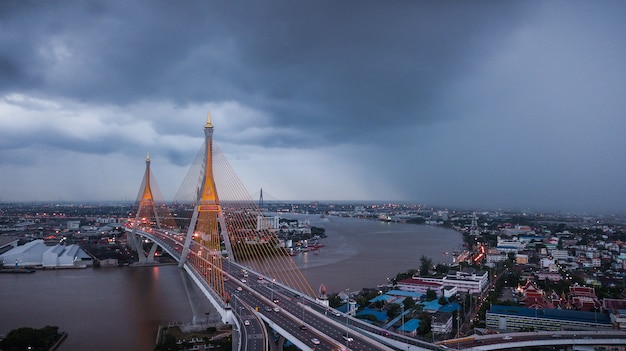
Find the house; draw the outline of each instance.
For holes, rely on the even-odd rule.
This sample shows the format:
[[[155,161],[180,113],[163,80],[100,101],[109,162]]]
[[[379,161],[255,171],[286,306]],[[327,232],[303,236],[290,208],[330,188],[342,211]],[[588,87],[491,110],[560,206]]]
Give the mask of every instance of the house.
[[[432,332],[436,334],[446,334],[452,332],[453,317],[452,313],[448,312],[437,312],[432,315],[431,326]]]

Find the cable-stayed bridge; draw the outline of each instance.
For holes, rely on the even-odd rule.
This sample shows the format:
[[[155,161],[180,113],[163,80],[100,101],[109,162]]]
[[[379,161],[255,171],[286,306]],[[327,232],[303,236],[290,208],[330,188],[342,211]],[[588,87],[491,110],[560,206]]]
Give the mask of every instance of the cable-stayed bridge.
[[[177,261],[199,287],[219,313],[223,322],[238,326],[239,337],[236,341],[239,350],[280,350],[287,339],[303,350],[423,350],[446,349],[450,346],[432,344],[409,337],[388,332],[330,308],[324,291],[315,291],[309,284],[284,247],[280,245],[272,225],[265,218],[222,154],[213,144],[213,126],[209,116],[204,127],[205,141],[180,188],[173,204],[165,204],[150,170],[151,157],[146,157],[146,169],[133,213],[134,217],[129,220],[126,229],[129,244],[139,253],[139,263],[153,262],[156,249],[160,247]],[[149,249],[144,250],[143,239],[148,239],[152,244]],[[499,349],[498,343],[491,343],[488,349]]]

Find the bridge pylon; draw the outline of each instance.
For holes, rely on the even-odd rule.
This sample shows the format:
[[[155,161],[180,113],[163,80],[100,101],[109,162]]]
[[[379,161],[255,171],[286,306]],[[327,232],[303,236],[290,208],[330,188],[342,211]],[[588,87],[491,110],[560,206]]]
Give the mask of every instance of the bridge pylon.
[[[194,208],[183,246],[179,267],[183,267],[189,260],[196,270],[200,272],[217,295],[223,298],[225,297],[224,280],[222,265],[220,225],[222,214],[220,203],[213,175],[213,164],[212,160],[213,150],[213,126],[209,113],[204,127],[205,139],[203,164],[199,187],[194,204]]]
[[[133,225],[135,229],[139,227],[147,228],[147,227],[160,229],[165,228],[170,229],[174,227],[174,222],[171,215],[156,186],[156,181],[153,179],[150,168],[151,159],[148,153],[145,160],[146,166],[142,184],[134,206],[135,216]],[[144,250],[141,238],[134,234],[127,236],[129,246],[137,251],[139,259],[139,263],[149,263],[154,262],[154,256],[157,246],[154,242],[147,255]]]

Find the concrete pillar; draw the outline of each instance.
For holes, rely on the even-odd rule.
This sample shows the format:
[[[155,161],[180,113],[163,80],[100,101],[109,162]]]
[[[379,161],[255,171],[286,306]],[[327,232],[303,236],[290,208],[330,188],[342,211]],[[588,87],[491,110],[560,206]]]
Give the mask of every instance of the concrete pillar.
[[[156,242],[153,242],[152,246],[148,255],[146,259],[146,262],[150,263],[154,263],[155,261],[154,256],[155,258],[155,253],[158,246]]]

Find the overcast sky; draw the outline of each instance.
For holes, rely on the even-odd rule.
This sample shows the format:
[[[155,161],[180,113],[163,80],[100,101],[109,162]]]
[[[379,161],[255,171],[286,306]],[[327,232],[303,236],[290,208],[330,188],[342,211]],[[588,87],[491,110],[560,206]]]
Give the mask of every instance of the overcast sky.
[[[262,186],[266,200],[402,200],[449,208],[520,209],[625,213],[626,205],[626,1],[30,1],[0,1],[0,201],[134,200],[141,184],[146,153],[151,154],[152,170],[165,199],[173,199],[203,141],[203,127],[209,110],[215,127],[214,139],[249,192],[256,197]]]

